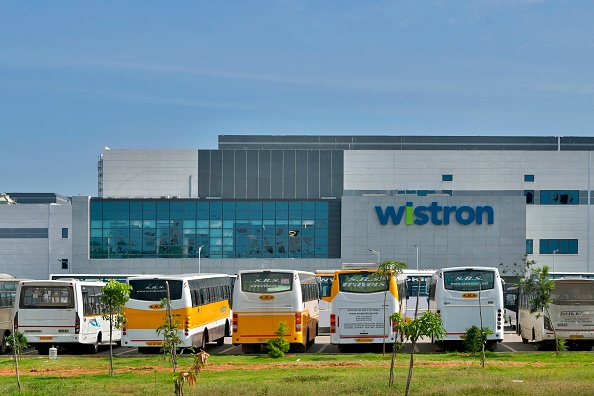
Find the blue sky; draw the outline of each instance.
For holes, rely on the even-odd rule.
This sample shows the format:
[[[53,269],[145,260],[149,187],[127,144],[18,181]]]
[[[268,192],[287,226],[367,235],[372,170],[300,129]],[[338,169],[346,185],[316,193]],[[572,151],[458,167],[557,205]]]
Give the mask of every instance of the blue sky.
[[[112,2],[26,1],[0,2],[0,170],[0,192],[54,192],[65,195],[97,195],[97,161],[103,147],[139,149],[215,149],[219,134],[314,135],[475,135],[594,136],[594,2],[590,0],[551,0],[259,1],[140,1]]]

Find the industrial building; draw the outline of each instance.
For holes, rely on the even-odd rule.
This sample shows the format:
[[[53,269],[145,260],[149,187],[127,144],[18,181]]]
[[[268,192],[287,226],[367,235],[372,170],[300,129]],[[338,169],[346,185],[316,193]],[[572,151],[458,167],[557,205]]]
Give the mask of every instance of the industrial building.
[[[52,273],[124,273],[235,272],[251,268],[296,268],[309,270],[339,268],[344,263],[396,260],[406,262],[410,268],[428,269],[472,265],[518,268],[524,257],[563,271],[592,271],[591,202],[592,154],[594,137],[442,136],[292,136],[220,135],[218,149],[149,150],[103,148],[98,165],[98,192],[96,197],[72,197],[63,203],[0,205],[0,258],[4,264],[1,271],[24,276],[39,272],[41,279]],[[45,245],[52,253],[29,261],[26,256],[41,248],[41,244],[29,251],[17,228],[47,229]],[[38,268],[21,272],[6,259],[9,255]],[[69,246],[56,254],[62,241]],[[66,227],[68,238],[58,238]],[[21,211],[7,208],[22,205]]]

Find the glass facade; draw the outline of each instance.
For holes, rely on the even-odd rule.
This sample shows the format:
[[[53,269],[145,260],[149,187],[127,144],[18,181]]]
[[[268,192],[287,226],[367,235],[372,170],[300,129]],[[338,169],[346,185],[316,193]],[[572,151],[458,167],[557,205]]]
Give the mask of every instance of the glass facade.
[[[201,258],[329,258],[329,230],[330,204],[324,201],[207,201],[195,199],[110,199],[92,198],[90,202],[90,259],[160,258],[197,258],[199,253]]]

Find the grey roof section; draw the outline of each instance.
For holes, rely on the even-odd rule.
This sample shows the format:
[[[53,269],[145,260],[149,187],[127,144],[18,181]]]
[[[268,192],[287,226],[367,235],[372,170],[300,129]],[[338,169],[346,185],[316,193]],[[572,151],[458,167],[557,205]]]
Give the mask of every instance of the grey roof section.
[[[53,193],[22,193],[12,192],[8,194],[11,198],[15,200],[17,204],[48,204],[52,203],[59,204],[71,204],[70,198],[68,197]]]
[[[568,136],[560,137],[552,136],[548,137],[530,136],[358,136],[300,135],[219,135],[218,140],[219,149],[249,150],[274,149],[283,149],[352,150],[511,150],[540,151],[594,151],[594,137],[578,137]]]

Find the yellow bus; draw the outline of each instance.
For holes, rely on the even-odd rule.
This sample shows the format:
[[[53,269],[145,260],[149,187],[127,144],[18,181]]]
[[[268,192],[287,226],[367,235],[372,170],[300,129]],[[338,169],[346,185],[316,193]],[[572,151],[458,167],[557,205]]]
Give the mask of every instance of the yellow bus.
[[[330,328],[330,313],[331,293],[335,270],[316,270],[316,276],[320,285],[319,317],[319,334],[329,334]]]
[[[203,274],[149,275],[129,277],[127,281],[132,288],[130,297],[123,310],[125,321],[122,331],[122,346],[138,348],[140,353],[155,352],[163,345],[164,337],[157,333],[157,328],[166,322],[166,309],[160,302],[167,297],[167,285],[168,283],[173,317],[177,324],[181,341],[180,348],[197,347],[204,349],[207,343],[212,342],[223,345],[225,336],[231,336],[231,301],[234,278],[226,274]]]
[[[284,338],[291,344],[291,349],[295,352],[305,352],[307,346],[314,344],[318,333],[319,317],[319,286],[314,273],[294,270],[276,269],[265,270],[248,270],[240,271],[234,288],[233,301],[233,336],[232,341],[234,345],[241,345],[243,353],[258,353],[267,340],[277,338],[276,332],[280,322],[284,322],[288,328]]]

